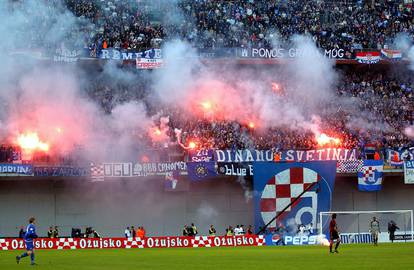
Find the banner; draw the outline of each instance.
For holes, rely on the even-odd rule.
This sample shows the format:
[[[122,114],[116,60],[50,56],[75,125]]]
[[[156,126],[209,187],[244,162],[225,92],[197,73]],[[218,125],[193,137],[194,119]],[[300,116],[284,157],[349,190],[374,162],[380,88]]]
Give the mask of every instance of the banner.
[[[286,233],[281,230],[277,230],[271,233],[267,234],[265,238],[265,242],[267,246],[293,245],[310,245],[323,244],[329,242],[324,235],[319,235],[312,233],[308,231],[301,231],[298,228],[298,232],[290,233]]]
[[[46,177],[50,176],[57,177],[80,177],[89,176],[90,174],[89,170],[88,168],[78,167],[35,167],[33,168],[34,174],[34,176],[42,176]]]
[[[364,160],[363,166],[359,172],[358,173],[358,189],[361,191],[377,191],[381,190],[382,185],[383,171],[383,160]]]
[[[199,57],[205,59],[224,58],[235,58],[236,56],[236,48],[198,48],[197,51]]]
[[[244,162],[267,161],[273,161],[275,154],[279,155],[281,161],[310,161],[333,160],[357,160],[357,149],[329,148],[325,149],[311,150],[288,150],[277,152],[270,150],[251,150],[247,149],[243,150],[215,150],[214,155],[214,160],[218,162]]]
[[[103,177],[131,177],[154,176],[165,176],[167,172],[177,171],[181,173],[187,171],[187,167],[185,162],[167,162],[163,163],[134,163],[103,163]]]
[[[63,62],[67,63],[76,62],[78,61],[80,56],[82,55],[82,51],[78,50],[71,50],[67,49],[62,43],[62,46],[61,47],[56,49],[53,57],[53,61],[56,62]]]
[[[371,52],[357,52],[356,55],[356,59],[359,63],[368,64],[373,64],[378,63],[381,59],[380,52],[378,51],[373,51]]]
[[[237,56],[243,58],[258,58],[277,59],[290,58],[294,58],[305,55],[314,55],[316,51],[310,50],[302,50],[298,48],[291,47],[289,48],[239,48],[237,52]],[[320,54],[328,58],[336,59],[340,59],[345,58],[346,54],[344,49],[333,48],[331,49],[321,49]]]
[[[370,233],[341,233],[340,235],[341,243],[345,244],[366,243],[372,243],[372,234]]]
[[[76,249],[111,249],[115,248],[130,249],[157,248],[183,248],[216,247],[228,247],[251,246],[261,246],[265,245],[264,236],[238,236],[228,237],[222,236],[210,237],[206,236],[184,237],[180,236],[133,238],[47,238],[42,238],[34,239],[34,245],[35,249],[53,249],[57,250]],[[16,250],[25,249],[24,240],[22,239],[0,239],[0,250]]]
[[[163,59],[159,58],[155,59],[141,58],[137,58],[136,61],[136,68],[139,69],[157,69],[162,67],[163,65]]]
[[[253,164],[251,163],[226,163],[218,162],[217,165],[217,172],[222,175],[231,176],[240,176],[244,177],[249,176],[253,176]]]
[[[253,165],[255,173],[254,178],[254,194],[255,216],[255,224],[256,228],[262,228],[268,223],[267,231],[272,231],[279,236],[288,235],[292,236],[308,228],[309,234],[316,228],[318,214],[322,211],[326,212],[331,210],[331,203],[336,173],[336,161],[285,163],[255,162]],[[285,207],[288,207],[284,213],[279,216],[277,220],[273,220]],[[310,190],[302,194],[310,185],[314,185]],[[296,199],[297,199],[293,205],[289,205]],[[329,224],[323,224],[324,228]]]
[[[414,160],[414,147],[409,147],[411,148],[388,149],[386,151],[386,159],[389,164],[393,166],[400,167],[404,166],[403,165],[405,160]]]
[[[102,49],[99,58],[103,59],[114,60],[124,60],[122,61],[131,60],[135,60],[139,58],[152,59],[162,59],[162,50],[160,49],[151,49],[141,52],[134,51],[128,50],[119,50],[111,48],[107,49]]]
[[[402,58],[402,52],[399,50],[395,50],[383,49],[382,48],[381,53],[385,59],[398,60]]]
[[[357,173],[362,168],[363,164],[363,160],[339,160],[341,161],[337,161],[337,173]]]
[[[214,162],[188,162],[187,165],[188,175],[191,180],[196,181],[204,180],[217,176],[216,167],[215,168],[216,163]]]
[[[0,164],[0,176],[33,176],[33,166],[28,164]]]
[[[189,158],[191,162],[206,162],[213,161],[214,155],[213,150],[209,149],[202,149],[198,150],[190,150],[189,153]]]
[[[404,164],[404,180],[405,184],[414,184],[414,161],[405,161]]]

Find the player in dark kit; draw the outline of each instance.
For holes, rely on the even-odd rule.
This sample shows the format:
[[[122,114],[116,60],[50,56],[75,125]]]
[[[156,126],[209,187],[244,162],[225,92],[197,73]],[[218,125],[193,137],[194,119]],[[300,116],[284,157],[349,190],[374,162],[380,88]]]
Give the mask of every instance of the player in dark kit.
[[[27,251],[20,256],[16,256],[16,262],[19,263],[21,259],[25,257],[30,256],[31,260],[31,265],[35,265],[34,259],[35,261],[34,248],[33,239],[37,238],[38,237],[36,233],[34,223],[35,225],[35,219],[36,218],[32,217],[29,220],[29,224],[27,227],[26,232],[24,236],[24,240],[26,248]]]
[[[335,249],[335,253],[338,253],[338,249],[340,242],[340,238],[336,221],[336,214],[332,214],[332,216],[329,227],[330,233],[330,253],[334,253],[332,250],[333,244],[335,240],[336,242]]]

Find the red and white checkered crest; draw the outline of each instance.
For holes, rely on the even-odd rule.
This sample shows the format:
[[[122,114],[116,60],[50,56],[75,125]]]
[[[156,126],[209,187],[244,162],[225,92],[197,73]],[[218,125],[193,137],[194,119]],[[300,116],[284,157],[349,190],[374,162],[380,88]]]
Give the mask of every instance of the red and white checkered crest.
[[[263,190],[260,203],[261,213],[264,223],[266,224],[275,217],[277,213],[281,211],[297,198],[301,193],[313,183],[319,181],[322,177],[312,169],[300,167],[294,167],[280,172],[271,178],[266,185]],[[300,199],[291,206],[287,208],[286,212],[290,212],[294,206],[300,202]],[[273,221],[269,226],[269,228],[276,228],[276,221]]]
[[[264,235],[258,235],[258,237],[256,239],[256,245],[259,246],[263,246],[265,244],[265,240]]]
[[[211,247],[211,239],[209,237],[205,236],[196,236],[191,240],[193,248],[194,247]]]
[[[128,249],[133,248],[144,248],[144,240],[139,237],[134,237],[136,238],[129,238],[124,241],[125,247],[126,248]]]
[[[57,248],[58,249],[76,249],[77,243],[77,241],[75,239],[71,238],[58,238],[60,239],[56,242]]]
[[[9,248],[9,243],[10,242],[6,241],[6,239],[0,239],[0,250],[8,250]]]

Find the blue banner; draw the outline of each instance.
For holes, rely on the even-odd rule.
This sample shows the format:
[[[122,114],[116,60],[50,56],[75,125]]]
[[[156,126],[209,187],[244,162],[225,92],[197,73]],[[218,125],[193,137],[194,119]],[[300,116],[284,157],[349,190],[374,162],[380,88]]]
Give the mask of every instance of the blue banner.
[[[193,181],[197,181],[204,180],[217,176],[217,174],[215,166],[215,162],[188,162],[187,165],[187,169],[189,178]]]
[[[33,166],[29,164],[0,164],[0,176],[32,176],[33,174]]]
[[[255,224],[256,228],[262,228],[268,223],[267,231],[274,235],[279,235],[279,239],[289,236],[288,240],[296,243],[296,237],[298,232],[302,232],[301,237],[308,236],[307,241],[314,242],[314,238],[308,238],[316,231],[318,216],[320,212],[330,211],[336,172],[336,161],[324,161],[322,162],[288,163],[258,162],[253,163],[254,172],[254,193],[255,215]],[[277,220],[272,220],[280,213],[287,207],[286,211],[281,214]],[[312,185],[308,192],[302,193]],[[291,205],[290,204],[297,198],[296,202]],[[272,237],[267,239],[276,240]],[[272,240],[269,244],[273,244]]]
[[[358,187],[360,191],[377,191],[381,190],[382,185],[383,171],[383,166],[384,164],[383,160],[364,160],[364,161],[363,165],[361,169],[358,173]]]
[[[81,177],[90,175],[90,169],[81,167],[34,167],[34,176],[55,177]]]

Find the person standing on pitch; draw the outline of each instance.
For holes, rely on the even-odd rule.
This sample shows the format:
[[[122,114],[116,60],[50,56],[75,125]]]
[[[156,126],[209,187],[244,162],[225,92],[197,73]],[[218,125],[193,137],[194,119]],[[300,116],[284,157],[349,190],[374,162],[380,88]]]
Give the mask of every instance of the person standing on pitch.
[[[395,239],[395,231],[398,230],[399,230],[399,228],[393,220],[391,220],[388,224],[388,228],[389,238],[392,243]]]
[[[338,249],[340,242],[340,238],[336,221],[337,214],[332,214],[332,215],[329,227],[330,231],[330,246],[329,244],[330,249],[330,253],[335,253],[333,252],[338,253]],[[335,248],[334,252],[332,250],[333,244],[335,240],[336,242]]]
[[[378,236],[380,232],[380,226],[379,221],[375,218],[377,217],[373,217],[372,221],[370,223],[370,230],[374,245],[378,245]]]
[[[31,265],[35,265],[35,261],[34,248],[33,239],[37,238],[38,237],[36,233],[35,226],[35,219],[36,218],[32,217],[29,219],[29,223],[27,227],[26,232],[24,236],[24,240],[27,252],[24,253],[20,256],[16,256],[16,261],[19,265],[20,260],[25,257],[30,256],[31,260]]]

